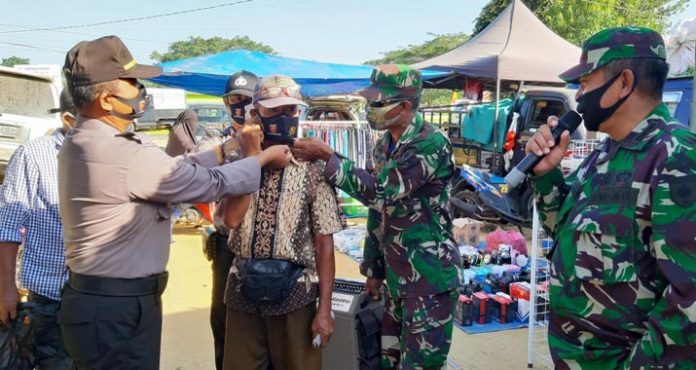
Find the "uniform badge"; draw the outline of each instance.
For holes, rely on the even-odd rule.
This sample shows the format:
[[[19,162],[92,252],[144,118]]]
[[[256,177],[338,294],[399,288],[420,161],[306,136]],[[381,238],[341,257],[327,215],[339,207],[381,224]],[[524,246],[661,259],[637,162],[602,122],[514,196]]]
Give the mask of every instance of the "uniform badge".
[[[696,175],[675,178],[669,181],[670,198],[671,198],[673,202],[681,207],[686,208],[696,203]]]

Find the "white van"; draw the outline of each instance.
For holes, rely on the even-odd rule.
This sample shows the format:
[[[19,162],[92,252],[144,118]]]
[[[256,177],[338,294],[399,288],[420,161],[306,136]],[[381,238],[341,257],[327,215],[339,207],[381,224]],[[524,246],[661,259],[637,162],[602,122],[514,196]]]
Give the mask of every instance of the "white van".
[[[135,126],[135,130],[153,129],[172,126],[179,114],[186,109],[186,93],[184,89],[162,88],[147,88],[147,93],[152,96],[152,102],[141,118],[137,119]]]
[[[12,155],[19,145],[49,133],[62,126],[58,113],[49,113],[49,110],[59,106],[59,93],[51,78],[21,71],[17,69],[0,66],[0,177],[4,177],[4,171]]]

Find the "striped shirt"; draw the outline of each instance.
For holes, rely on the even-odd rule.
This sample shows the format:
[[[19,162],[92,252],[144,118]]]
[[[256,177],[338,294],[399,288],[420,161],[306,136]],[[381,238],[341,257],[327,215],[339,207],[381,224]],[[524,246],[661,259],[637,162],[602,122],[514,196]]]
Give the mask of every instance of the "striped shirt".
[[[64,138],[61,130],[56,130],[54,134],[41,137],[20,146],[14,153],[5,171],[5,178],[0,191],[0,242],[24,243],[24,251],[22,257],[20,282],[24,288],[54,300],[59,300],[61,290],[67,280],[68,271],[65,264],[63,240],[58,201],[57,155]],[[22,229],[26,229],[26,237],[22,236]]]

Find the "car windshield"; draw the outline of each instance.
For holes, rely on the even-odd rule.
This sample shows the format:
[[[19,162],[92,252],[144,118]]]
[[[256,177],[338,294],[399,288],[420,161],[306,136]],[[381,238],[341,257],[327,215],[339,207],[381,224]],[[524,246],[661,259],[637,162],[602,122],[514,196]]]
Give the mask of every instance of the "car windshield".
[[[12,114],[40,118],[52,118],[53,114],[49,113],[48,110],[55,108],[55,104],[51,86],[49,82],[39,79],[11,74],[0,73],[0,113]]]
[[[199,122],[226,122],[230,121],[229,113],[225,107],[205,107],[196,109],[198,116]]]

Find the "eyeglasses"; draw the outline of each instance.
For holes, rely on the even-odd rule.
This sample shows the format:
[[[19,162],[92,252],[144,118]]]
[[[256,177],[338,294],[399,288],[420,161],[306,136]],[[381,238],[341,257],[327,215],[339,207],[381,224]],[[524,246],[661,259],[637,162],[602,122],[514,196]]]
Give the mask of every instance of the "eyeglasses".
[[[266,117],[270,117],[282,114],[286,116],[291,117],[295,115],[299,110],[298,105],[286,105],[273,108],[268,108],[261,106],[256,107],[261,114],[261,115]]]
[[[370,107],[375,108],[381,108],[395,103],[404,101],[404,99],[388,99],[390,100],[376,101],[371,101],[368,103]]]

